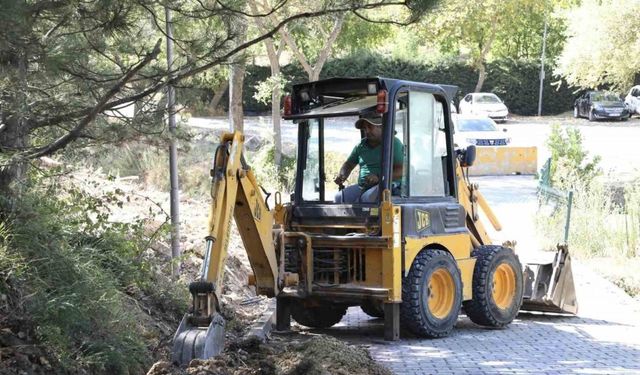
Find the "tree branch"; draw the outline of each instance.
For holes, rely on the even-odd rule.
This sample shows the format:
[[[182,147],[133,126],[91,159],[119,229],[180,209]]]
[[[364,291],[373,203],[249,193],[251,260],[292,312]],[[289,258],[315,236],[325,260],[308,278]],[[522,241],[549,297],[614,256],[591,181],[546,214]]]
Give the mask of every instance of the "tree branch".
[[[157,57],[160,52],[160,46],[163,39],[159,39],[152,51],[145,56],[145,58],[136,65],[123,76],[119,82],[110,89],[75,127],[71,131],[50,144],[36,149],[23,156],[27,158],[36,158],[42,156],[50,155],[56,151],[64,147],[71,142],[81,136],[83,131],[89,123],[93,121],[99,113],[107,109],[109,100],[118,93],[133,76],[145,66]]]
[[[347,12],[352,12],[359,9],[369,9],[373,8],[400,5],[407,5],[406,1],[380,1],[375,3],[363,5],[351,5],[330,9],[295,14],[284,19],[274,26],[267,32],[236,47],[200,66],[196,66],[192,63],[188,63],[179,68],[169,72],[164,73],[164,79],[153,84],[140,92],[107,102],[102,105],[101,111],[107,110],[131,102],[136,101],[160,90],[169,84],[175,84],[182,80],[200,73],[225,62],[232,56],[240,52],[269,38],[271,38],[290,22],[300,19],[311,18],[331,14],[341,14]],[[86,116],[95,111],[95,107],[80,110],[41,120],[30,124],[33,127],[52,125],[65,121],[69,121]],[[174,75],[172,79],[166,77],[170,75]]]
[[[344,20],[344,14],[340,14],[336,19],[334,23],[333,29],[324,47],[319,54],[316,62],[313,69],[314,74],[314,78],[318,77],[321,70],[331,53],[332,47],[341,31]]]

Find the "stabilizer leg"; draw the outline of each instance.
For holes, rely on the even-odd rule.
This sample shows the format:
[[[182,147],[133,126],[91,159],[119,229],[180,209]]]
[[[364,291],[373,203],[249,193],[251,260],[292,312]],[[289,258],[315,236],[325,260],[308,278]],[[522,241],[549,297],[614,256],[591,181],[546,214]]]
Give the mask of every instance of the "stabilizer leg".
[[[276,298],[276,331],[289,331],[291,324],[291,300],[283,298]]]
[[[385,340],[390,341],[394,341],[399,340],[400,336],[400,304],[396,303],[384,303],[384,336]]]

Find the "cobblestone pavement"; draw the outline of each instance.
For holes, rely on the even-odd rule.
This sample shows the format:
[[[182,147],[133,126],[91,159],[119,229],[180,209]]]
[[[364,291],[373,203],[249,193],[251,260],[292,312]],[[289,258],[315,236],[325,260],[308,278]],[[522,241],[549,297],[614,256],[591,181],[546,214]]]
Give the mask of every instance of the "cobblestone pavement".
[[[314,331],[333,335],[352,343],[367,346],[373,357],[398,374],[640,374],[640,302],[631,298],[620,289],[574,260],[573,270],[580,313],[576,317],[536,314],[520,314],[511,325],[503,329],[488,329],[476,325],[462,314],[450,337],[432,340],[415,338],[403,332],[401,341],[387,343],[383,339],[383,320],[368,317],[357,307],[350,308],[345,318],[331,329]],[[505,231],[526,238],[532,236],[531,223],[526,223],[535,208],[535,181],[523,176],[477,178],[483,191],[504,225]],[[517,189],[521,194],[516,198],[504,190]]]
[[[587,269],[576,266],[575,273],[579,275],[577,289],[581,312],[577,317],[567,317],[537,314],[520,314],[511,325],[503,329],[489,329],[477,326],[462,314],[451,336],[440,339],[428,340],[411,337],[405,333],[399,342],[382,341],[383,323],[381,319],[370,318],[357,308],[351,308],[341,323],[328,330],[322,331],[352,343],[367,346],[373,357],[398,374],[640,374],[640,305],[616,287]]]

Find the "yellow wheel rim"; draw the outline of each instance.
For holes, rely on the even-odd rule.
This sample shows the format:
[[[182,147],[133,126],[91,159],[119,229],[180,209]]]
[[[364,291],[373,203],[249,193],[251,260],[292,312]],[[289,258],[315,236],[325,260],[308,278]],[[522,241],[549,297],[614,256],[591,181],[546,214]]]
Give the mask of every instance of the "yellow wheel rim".
[[[453,307],[455,292],[455,285],[452,276],[446,269],[440,268],[433,272],[429,280],[428,289],[428,307],[433,316],[439,319],[443,319],[449,315]]]
[[[512,304],[515,296],[516,284],[516,279],[514,270],[509,264],[503,263],[496,268],[493,278],[492,287],[492,296],[495,303],[500,309],[508,309]]]

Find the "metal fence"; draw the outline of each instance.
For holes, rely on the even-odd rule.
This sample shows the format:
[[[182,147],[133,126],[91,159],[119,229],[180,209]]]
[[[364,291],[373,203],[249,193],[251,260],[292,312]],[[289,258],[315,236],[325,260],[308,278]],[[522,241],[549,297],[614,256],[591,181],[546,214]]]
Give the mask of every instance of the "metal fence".
[[[538,197],[538,204],[540,208],[544,204],[549,204],[551,201],[557,209],[561,205],[566,205],[566,214],[563,241],[564,245],[568,245],[568,240],[570,227],[571,213],[573,201],[573,191],[564,191],[551,187],[551,157],[545,163],[542,169],[541,168],[539,183],[537,191]]]

